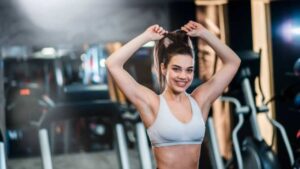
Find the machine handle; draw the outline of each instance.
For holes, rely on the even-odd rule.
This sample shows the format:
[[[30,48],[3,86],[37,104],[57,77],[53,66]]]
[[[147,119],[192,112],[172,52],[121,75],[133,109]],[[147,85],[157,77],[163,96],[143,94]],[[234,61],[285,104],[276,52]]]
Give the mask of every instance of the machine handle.
[[[251,109],[247,106],[241,106],[241,104],[239,100],[233,97],[227,96],[222,96],[220,98],[222,101],[226,101],[234,104],[235,106],[235,110],[238,114],[242,113],[240,114],[245,114],[249,112],[250,110]]]

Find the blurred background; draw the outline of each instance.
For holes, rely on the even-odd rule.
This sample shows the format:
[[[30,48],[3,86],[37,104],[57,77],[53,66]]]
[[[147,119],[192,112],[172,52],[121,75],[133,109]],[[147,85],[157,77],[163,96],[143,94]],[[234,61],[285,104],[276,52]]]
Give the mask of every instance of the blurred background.
[[[300,15],[300,1],[296,0],[131,0],[112,0],[108,1],[94,0],[50,0],[46,1],[32,0],[0,0],[0,116],[1,140],[3,144],[2,167],[5,162],[8,169],[14,169],[91,168],[111,169],[118,168],[154,168],[155,164],[148,139],[135,108],[125,97],[112,80],[105,67],[106,58],[125,43],[144,31],[149,25],[158,24],[170,31],[178,29],[190,20],[199,21],[242,57],[246,58],[252,54],[259,54],[258,64],[253,67],[253,94],[256,106],[267,105],[268,112],[257,114],[259,129],[268,146],[277,154],[282,168],[291,168],[284,141],[268,121],[265,114],[281,123],[284,127],[295,159],[300,158]],[[230,135],[236,123],[232,106],[217,100],[213,106],[211,112],[215,125],[220,154],[225,163],[234,160],[233,143]],[[125,68],[138,82],[158,92],[158,87],[152,65],[152,51],[154,43],[146,43],[126,64]],[[202,39],[193,39],[196,57],[195,81],[189,90],[210,78],[221,65],[214,52]],[[203,148],[199,168],[214,168],[213,161],[209,155],[209,148]],[[228,90],[235,88],[237,84],[232,84]],[[204,144],[210,141],[208,137]],[[236,97],[242,97],[241,93]]]

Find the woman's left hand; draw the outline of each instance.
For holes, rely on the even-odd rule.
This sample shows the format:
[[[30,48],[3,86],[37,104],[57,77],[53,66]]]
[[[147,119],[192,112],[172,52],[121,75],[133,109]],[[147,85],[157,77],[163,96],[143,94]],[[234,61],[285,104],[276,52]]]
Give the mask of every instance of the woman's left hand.
[[[198,23],[194,21],[189,21],[188,23],[181,27],[181,30],[185,31],[186,33],[187,31],[187,35],[189,35],[191,37],[201,37],[202,33],[206,30],[207,30],[204,26],[199,23]]]

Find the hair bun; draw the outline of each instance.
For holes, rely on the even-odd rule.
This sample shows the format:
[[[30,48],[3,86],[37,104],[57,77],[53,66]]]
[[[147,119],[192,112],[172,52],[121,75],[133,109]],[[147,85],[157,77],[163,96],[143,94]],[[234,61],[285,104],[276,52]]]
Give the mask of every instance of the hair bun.
[[[189,37],[185,31],[179,29],[174,31],[173,31],[167,34],[166,33],[166,38],[170,39],[173,43],[180,44],[184,44],[188,45],[189,43]]]

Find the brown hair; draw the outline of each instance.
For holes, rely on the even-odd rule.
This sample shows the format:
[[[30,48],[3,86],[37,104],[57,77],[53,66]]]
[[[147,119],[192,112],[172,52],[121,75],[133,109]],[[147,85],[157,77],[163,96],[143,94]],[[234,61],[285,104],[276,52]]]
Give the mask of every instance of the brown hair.
[[[157,71],[159,83],[160,85],[160,91],[163,91],[165,87],[165,76],[162,75],[161,64],[164,64],[165,67],[167,67],[170,61],[173,56],[178,54],[189,55],[194,58],[193,46],[189,37],[184,31],[180,30],[177,30],[166,34],[163,38],[156,42],[154,49],[154,64]]]

